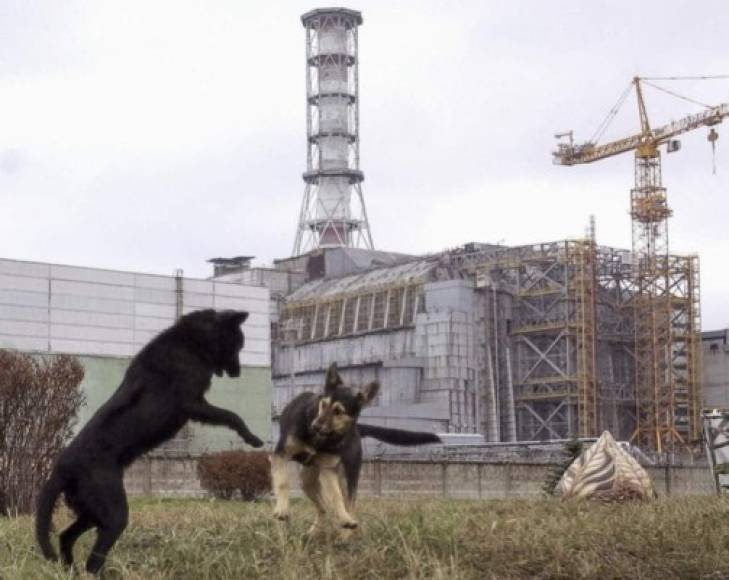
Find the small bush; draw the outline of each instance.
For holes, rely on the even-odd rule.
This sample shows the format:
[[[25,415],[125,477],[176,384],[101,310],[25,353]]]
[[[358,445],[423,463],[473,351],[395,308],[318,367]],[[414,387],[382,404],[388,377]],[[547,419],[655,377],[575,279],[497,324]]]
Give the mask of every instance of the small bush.
[[[216,498],[230,500],[238,494],[243,501],[254,501],[269,493],[271,486],[270,462],[267,453],[263,452],[233,451],[227,451],[203,455],[198,462],[198,473],[202,487]]]
[[[563,459],[551,467],[549,471],[545,482],[542,487],[542,492],[548,496],[552,496],[556,494],[556,487],[563,475],[574,461],[581,455],[583,448],[583,443],[577,439],[573,438],[565,443],[561,452]]]

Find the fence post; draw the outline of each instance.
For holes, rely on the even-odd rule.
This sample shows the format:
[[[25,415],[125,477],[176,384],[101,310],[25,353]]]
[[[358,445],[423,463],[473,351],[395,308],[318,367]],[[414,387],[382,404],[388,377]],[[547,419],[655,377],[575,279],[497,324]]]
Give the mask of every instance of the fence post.
[[[478,462],[477,467],[477,485],[478,499],[481,500],[482,498],[482,472],[483,464]]]
[[[375,494],[378,498],[382,496],[382,477],[381,462],[379,458],[375,458],[374,463]]]
[[[447,478],[447,469],[448,465],[445,460],[441,462],[442,470],[442,496],[446,498],[448,497]]]
[[[504,497],[507,498],[510,496],[511,485],[512,481],[512,472],[510,463],[504,464],[505,468],[504,473]]]
[[[667,462],[665,466],[665,490],[667,496],[671,495],[672,479],[672,469],[671,464]]]

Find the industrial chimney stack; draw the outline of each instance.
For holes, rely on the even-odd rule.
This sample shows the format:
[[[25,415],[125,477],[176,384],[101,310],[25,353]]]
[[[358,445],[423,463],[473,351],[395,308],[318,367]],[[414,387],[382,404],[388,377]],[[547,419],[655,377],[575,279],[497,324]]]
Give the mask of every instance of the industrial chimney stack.
[[[342,8],[314,9],[301,17],[306,32],[307,134],[307,169],[303,176],[305,189],[293,251],[293,255],[299,255],[312,249],[328,247],[357,247],[373,249],[373,245],[361,187],[364,175],[359,166],[358,28],[362,23],[361,12]]]

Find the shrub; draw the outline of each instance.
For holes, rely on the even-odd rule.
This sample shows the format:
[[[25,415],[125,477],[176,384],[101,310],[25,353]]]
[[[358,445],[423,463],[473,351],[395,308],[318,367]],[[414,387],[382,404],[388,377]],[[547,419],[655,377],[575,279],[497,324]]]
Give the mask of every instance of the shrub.
[[[0,349],[0,515],[28,513],[32,510],[37,492],[48,476],[54,460],[72,433],[84,397],[79,388],[84,375],[83,367],[75,357],[63,355],[46,358]]]
[[[561,451],[562,460],[551,466],[546,479],[542,487],[542,491],[545,495],[550,496],[555,495],[557,485],[565,472],[574,461],[581,455],[583,448],[583,443],[577,439],[573,438],[565,443]]]
[[[233,498],[237,492],[243,501],[254,501],[269,493],[271,486],[270,464],[267,452],[226,451],[202,455],[198,463],[198,473],[202,487],[215,497],[228,500]]]

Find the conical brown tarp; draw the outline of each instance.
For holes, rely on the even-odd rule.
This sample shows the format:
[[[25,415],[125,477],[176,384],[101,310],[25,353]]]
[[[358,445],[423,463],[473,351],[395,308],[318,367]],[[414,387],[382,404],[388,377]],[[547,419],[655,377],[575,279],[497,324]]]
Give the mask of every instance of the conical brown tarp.
[[[605,431],[593,445],[587,449],[569,466],[556,486],[556,490],[563,500],[580,498],[607,501],[619,501],[627,499],[651,499],[656,497],[654,485],[648,474],[633,457],[620,447],[609,432]]]

